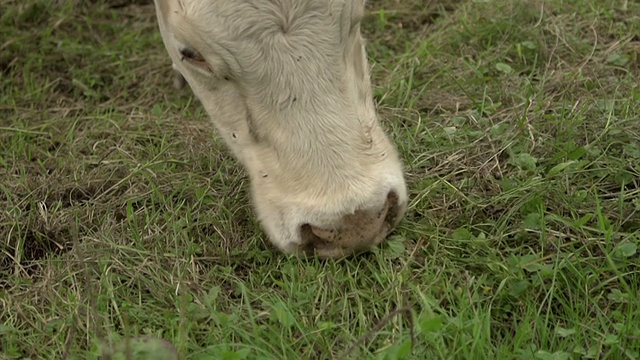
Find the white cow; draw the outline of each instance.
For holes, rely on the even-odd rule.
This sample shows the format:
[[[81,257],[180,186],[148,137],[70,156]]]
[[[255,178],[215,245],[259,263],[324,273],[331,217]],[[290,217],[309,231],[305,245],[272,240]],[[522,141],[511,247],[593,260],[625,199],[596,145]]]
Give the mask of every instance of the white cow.
[[[402,166],[397,151],[379,125],[372,97],[368,64],[359,26],[364,12],[364,0],[155,0],[158,21],[164,43],[176,69],[182,74],[205,108],[224,140],[250,175],[253,201],[259,219],[272,243],[284,252],[316,255],[322,258],[338,258],[363,251],[383,241],[400,220],[406,210],[407,196]]]

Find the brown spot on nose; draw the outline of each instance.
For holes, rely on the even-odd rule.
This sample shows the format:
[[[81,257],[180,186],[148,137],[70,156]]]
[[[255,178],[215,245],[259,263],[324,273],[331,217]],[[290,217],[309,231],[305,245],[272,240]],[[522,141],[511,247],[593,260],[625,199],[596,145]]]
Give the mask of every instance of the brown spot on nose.
[[[388,193],[386,201],[382,208],[374,210],[370,209],[356,211],[352,214],[347,214],[331,229],[320,228],[310,224],[304,224],[301,228],[302,245],[300,250],[309,255],[316,255],[321,258],[339,258],[364,251],[383,241],[396,225],[400,208],[398,195],[392,191]]]

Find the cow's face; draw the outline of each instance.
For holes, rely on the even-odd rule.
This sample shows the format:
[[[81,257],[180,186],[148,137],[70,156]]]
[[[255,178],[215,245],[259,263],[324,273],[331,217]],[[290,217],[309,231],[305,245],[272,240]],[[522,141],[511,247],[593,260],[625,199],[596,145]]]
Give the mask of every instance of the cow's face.
[[[315,254],[321,257],[340,257],[365,250],[381,242],[396,225],[405,211],[407,199],[402,167],[395,149],[379,125],[372,97],[366,54],[360,32],[360,23],[364,10],[363,1],[317,0],[156,0],[156,8],[163,40],[176,68],[180,71],[204,106],[225,141],[245,167],[251,178],[253,198],[258,216],[271,241],[285,252]]]

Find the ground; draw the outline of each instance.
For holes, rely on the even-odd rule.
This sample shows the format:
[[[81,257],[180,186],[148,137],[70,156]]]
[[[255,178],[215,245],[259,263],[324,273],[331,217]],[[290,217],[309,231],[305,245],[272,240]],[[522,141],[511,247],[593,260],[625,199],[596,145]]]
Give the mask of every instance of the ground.
[[[386,243],[363,256],[337,261],[322,261],[281,255],[267,242],[251,208],[246,175],[220,141],[190,89],[172,90],[170,62],[161,41],[151,1],[0,0],[0,358],[125,358],[142,348],[143,341],[162,348],[166,358],[207,359],[321,359],[344,358],[419,359],[640,359],[640,71],[640,3],[626,0],[468,1],[370,0],[364,26],[381,120],[402,154],[411,198],[407,216]]]

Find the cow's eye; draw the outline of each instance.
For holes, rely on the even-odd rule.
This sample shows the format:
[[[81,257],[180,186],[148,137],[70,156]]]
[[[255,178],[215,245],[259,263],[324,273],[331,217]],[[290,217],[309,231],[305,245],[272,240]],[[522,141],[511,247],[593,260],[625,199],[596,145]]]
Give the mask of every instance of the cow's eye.
[[[211,70],[206,60],[200,53],[193,49],[188,47],[185,47],[181,49],[180,48],[181,60],[185,61],[193,65],[201,68],[205,70],[210,72]]]

